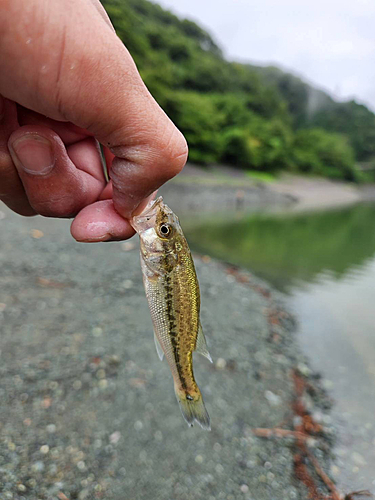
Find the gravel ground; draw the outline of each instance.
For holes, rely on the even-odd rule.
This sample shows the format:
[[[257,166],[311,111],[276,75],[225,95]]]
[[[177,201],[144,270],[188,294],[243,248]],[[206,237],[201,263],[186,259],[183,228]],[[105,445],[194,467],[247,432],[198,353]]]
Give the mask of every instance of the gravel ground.
[[[136,239],[125,243],[77,244],[69,235],[69,221],[21,218],[0,206],[0,267],[0,376],[0,499],[40,499],[191,500],[263,500],[306,499],[308,495],[303,485],[295,479],[293,468],[294,441],[255,438],[251,428],[279,426],[292,418],[290,404],[294,396],[290,372],[297,364],[304,373],[309,371],[295,341],[293,320],[286,312],[280,325],[271,325],[269,312],[282,308],[279,296],[274,291],[264,292],[264,284],[252,277],[253,288],[237,281],[222,264],[196,256],[196,262],[202,297],[202,322],[214,362],[213,366],[201,356],[195,357],[195,372],[211,417],[212,432],[204,432],[198,427],[188,428],[180,414],[167,364],[159,361],[154,345],[151,322],[143,290]],[[316,399],[305,402],[311,410],[319,413],[327,401]],[[329,454],[311,443],[323,466],[328,467]],[[278,342],[270,340],[277,334]]]

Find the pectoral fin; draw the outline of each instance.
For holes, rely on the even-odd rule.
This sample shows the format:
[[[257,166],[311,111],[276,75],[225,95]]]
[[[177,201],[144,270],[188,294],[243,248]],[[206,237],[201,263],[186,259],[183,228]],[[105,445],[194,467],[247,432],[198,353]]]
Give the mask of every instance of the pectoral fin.
[[[205,357],[212,363],[213,361],[207,347],[205,336],[204,336],[201,324],[200,324],[196,343],[195,350],[197,352]]]
[[[154,339],[155,345],[157,352],[158,355],[160,360],[163,360],[164,354],[164,353],[157,337],[155,333],[154,334]]]

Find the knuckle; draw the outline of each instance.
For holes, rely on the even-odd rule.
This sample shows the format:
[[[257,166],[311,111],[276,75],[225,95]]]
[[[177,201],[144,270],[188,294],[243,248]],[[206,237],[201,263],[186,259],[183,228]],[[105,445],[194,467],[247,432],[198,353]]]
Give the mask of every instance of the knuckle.
[[[14,167],[9,152],[4,150],[0,149],[0,176],[3,178],[10,175],[14,175]]]
[[[77,201],[68,196],[64,197],[59,197],[47,199],[37,199],[31,196],[30,203],[34,210],[41,215],[47,217],[66,218],[70,218],[77,214],[80,208],[82,208],[77,206]]]
[[[173,136],[173,140],[171,142],[171,147],[168,148],[167,157],[167,162],[173,175],[176,175],[181,172],[185,165],[188,157],[188,148],[187,143],[185,138],[179,130],[175,128],[175,132]]]
[[[186,140],[180,131],[172,124],[172,130],[168,130],[169,134],[167,133],[154,142],[152,155],[154,158],[156,170],[161,179],[167,180],[175,176],[181,172],[186,163],[188,155],[188,148]]]

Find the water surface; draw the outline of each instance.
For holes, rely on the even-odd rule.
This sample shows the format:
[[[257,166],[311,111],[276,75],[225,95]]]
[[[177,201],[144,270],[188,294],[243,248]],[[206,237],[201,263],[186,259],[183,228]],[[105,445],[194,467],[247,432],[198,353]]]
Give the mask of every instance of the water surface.
[[[195,220],[183,219],[186,235],[193,249],[248,268],[256,274],[264,278],[286,294],[287,300],[299,322],[299,339],[311,362],[313,368],[323,374],[327,388],[336,401],[332,416],[340,430],[340,439],[337,448],[337,465],[332,472],[341,487],[349,490],[369,488],[375,490],[375,237],[375,205],[361,204],[348,208],[308,214],[283,213],[273,214],[254,214],[247,216],[228,214],[223,218],[216,216],[202,222]]]

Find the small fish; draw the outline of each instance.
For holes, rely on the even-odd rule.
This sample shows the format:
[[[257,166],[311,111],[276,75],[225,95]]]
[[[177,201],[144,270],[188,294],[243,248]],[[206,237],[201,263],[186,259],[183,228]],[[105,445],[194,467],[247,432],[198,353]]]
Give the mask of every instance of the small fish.
[[[141,214],[132,218],[130,222],[140,237],[141,263],[144,284],[154,328],[156,349],[161,360],[165,354],[173,376],[175,391],[182,413],[190,427],[195,420],[203,429],[210,430],[210,419],[205,407],[201,393],[194,378],[192,352],[197,351],[212,362],[200,322],[200,295],[199,286],[191,253],[177,217],[163,201],[161,196],[154,201],[150,202]]]

